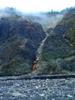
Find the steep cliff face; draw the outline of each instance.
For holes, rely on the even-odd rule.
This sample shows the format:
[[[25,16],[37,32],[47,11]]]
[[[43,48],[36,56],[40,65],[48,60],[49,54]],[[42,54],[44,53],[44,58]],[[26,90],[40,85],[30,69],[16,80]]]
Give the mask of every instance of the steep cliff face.
[[[43,48],[42,56],[41,60],[42,59],[40,66],[38,69],[40,72],[44,74],[44,73],[49,74],[50,72],[50,74],[54,73],[52,74],[57,73],[57,74],[62,73],[68,73],[75,72],[75,10],[74,8],[69,10],[68,11],[65,15],[63,19],[53,30],[51,29],[48,30],[49,35],[50,35],[47,39]]]
[[[0,75],[16,75],[25,74],[31,72],[32,70],[31,65],[32,67],[32,62],[33,62],[35,58],[36,60],[36,52],[39,45],[41,41],[45,38],[45,34],[40,24],[26,21],[26,20],[19,17],[20,18],[18,18],[14,16],[12,18],[12,16],[10,17],[5,17],[0,19]]]

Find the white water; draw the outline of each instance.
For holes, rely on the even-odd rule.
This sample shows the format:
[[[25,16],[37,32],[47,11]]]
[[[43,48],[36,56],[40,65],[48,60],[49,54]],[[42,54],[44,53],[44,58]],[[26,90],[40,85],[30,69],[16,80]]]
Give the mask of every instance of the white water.
[[[46,34],[46,37],[44,38],[40,44],[40,46],[38,48],[36,57],[36,61],[39,60],[40,60],[42,51],[44,44],[47,39],[49,35],[48,33],[44,33]]]

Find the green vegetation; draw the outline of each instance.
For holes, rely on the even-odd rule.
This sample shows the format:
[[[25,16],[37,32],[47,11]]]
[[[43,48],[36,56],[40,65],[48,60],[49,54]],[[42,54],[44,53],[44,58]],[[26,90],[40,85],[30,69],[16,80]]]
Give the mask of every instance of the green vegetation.
[[[45,37],[45,33],[43,30],[43,29],[39,23],[37,23],[30,21],[30,22],[22,18],[21,16],[17,15],[13,8],[9,9],[6,10],[9,12],[11,12],[10,15],[12,16],[1,18],[0,23],[0,75],[4,75],[2,76],[9,75],[18,75],[27,74],[32,72],[32,65],[33,63],[36,59],[36,53],[40,43]],[[53,29],[51,28],[47,30],[47,33],[50,35],[45,42],[41,56],[41,59],[38,63],[36,67],[37,67],[36,74],[65,74],[65,73],[67,74],[75,72],[75,9],[71,10],[71,8],[65,15],[62,21]],[[51,22],[47,23],[46,27],[42,22],[43,27],[44,25],[46,29],[47,26],[49,27],[50,23]],[[56,15],[57,13],[55,14],[54,12],[50,14],[47,15],[50,16],[51,14],[54,15]],[[33,20],[36,19],[34,15]],[[11,11],[12,9],[12,12]],[[48,20],[49,22],[49,19]],[[54,23],[54,20],[53,21]]]
[[[2,66],[0,75],[4,75],[2,76],[9,75],[16,75],[27,74],[31,72],[31,68],[30,65],[28,65],[27,61],[25,64],[22,60],[21,62],[22,58],[21,60],[19,59],[14,59],[14,60],[7,64]]]
[[[35,59],[36,59],[36,51],[41,41],[44,39],[45,35],[45,34],[42,27],[39,23],[30,22],[24,19],[19,16],[19,17],[14,14],[14,15],[13,17],[11,13],[11,16],[2,18],[0,20],[0,75],[4,75],[2,76],[9,75],[18,75],[27,74],[32,72],[32,64]]]
[[[75,72],[75,10],[74,8],[72,13],[72,10],[67,12],[64,17],[62,21],[57,25],[53,31],[55,34],[52,35],[48,37],[43,48],[42,56],[41,58],[41,62],[38,67],[40,73],[43,74],[61,74],[65,73],[67,74]],[[49,31],[48,31],[49,33],[51,32]]]
[[[70,27],[68,36],[71,43],[75,46],[75,28],[71,28]]]

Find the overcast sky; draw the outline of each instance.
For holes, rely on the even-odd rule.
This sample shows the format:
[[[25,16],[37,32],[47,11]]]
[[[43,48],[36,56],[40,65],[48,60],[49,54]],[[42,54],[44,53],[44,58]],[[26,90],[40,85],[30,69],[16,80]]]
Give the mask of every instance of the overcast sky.
[[[38,12],[42,11],[43,12],[53,10],[59,10],[59,11],[63,9],[68,7],[75,6],[75,0],[0,0],[0,6],[1,8],[8,7],[15,7],[21,11],[26,12]]]

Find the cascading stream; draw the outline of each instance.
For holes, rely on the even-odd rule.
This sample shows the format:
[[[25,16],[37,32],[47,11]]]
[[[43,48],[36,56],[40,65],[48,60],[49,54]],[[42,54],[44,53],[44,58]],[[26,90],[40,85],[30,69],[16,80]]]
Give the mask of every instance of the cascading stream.
[[[45,35],[46,33],[46,37],[44,38],[40,44],[40,45],[37,50],[36,60],[34,62],[32,66],[33,72],[36,68],[36,66],[37,64],[39,60],[40,62],[42,51],[44,44],[47,39],[49,35],[46,31]]]
[[[46,33],[45,32],[46,36],[42,41],[37,51],[36,60],[40,60],[41,55],[44,44],[47,39],[49,35],[50,34]]]

